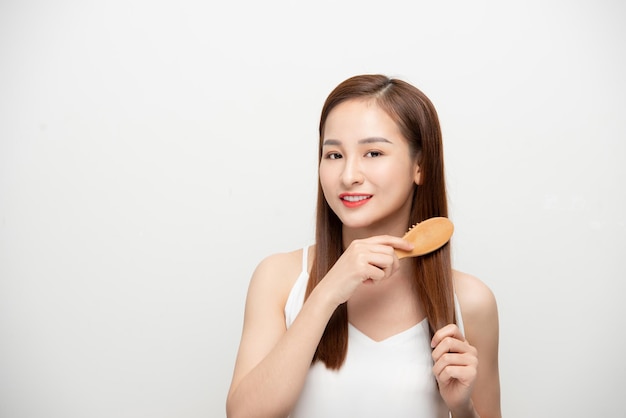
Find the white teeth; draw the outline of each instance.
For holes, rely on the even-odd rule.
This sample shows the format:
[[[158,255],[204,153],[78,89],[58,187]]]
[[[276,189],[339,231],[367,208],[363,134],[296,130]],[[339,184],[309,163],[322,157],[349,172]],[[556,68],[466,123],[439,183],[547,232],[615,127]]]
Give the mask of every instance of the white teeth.
[[[368,196],[344,196],[343,199],[344,200],[351,202],[355,202],[367,199],[370,197]]]

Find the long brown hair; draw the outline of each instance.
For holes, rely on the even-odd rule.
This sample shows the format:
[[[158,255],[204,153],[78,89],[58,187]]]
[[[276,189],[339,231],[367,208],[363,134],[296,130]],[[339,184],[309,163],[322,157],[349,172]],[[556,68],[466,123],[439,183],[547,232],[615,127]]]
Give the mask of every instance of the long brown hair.
[[[338,104],[351,99],[373,99],[398,125],[420,167],[421,178],[420,185],[415,184],[409,226],[431,217],[448,216],[443,160],[442,137],[437,113],[431,101],[417,88],[406,82],[381,75],[360,75],[349,78],[337,86],[330,94],[323,105],[319,127],[319,157],[321,161],[323,134],[327,117]],[[420,302],[426,314],[431,332],[454,321],[454,308],[450,248],[447,244],[438,250],[425,256],[411,259],[414,264],[414,284]],[[316,243],[314,260],[306,291],[306,298],[343,253],[342,236],[342,223],[329,206],[318,181],[316,224]],[[348,341],[348,321],[347,306],[345,302],[336,309],[328,323],[312,361],[323,361],[328,368],[339,369],[345,360]]]

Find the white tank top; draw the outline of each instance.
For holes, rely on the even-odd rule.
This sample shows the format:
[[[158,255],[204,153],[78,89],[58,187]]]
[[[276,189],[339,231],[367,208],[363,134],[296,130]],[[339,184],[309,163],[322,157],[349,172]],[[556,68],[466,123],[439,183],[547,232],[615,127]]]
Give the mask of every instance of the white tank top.
[[[439,394],[433,372],[428,323],[425,319],[413,327],[378,342],[371,339],[349,323],[348,328],[348,349],[345,361],[339,370],[328,370],[322,362],[316,362],[310,369],[298,401],[289,418],[325,418],[342,417],[377,418],[385,417],[402,418],[407,417],[449,418],[449,411]],[[307,248],[303,252],[303,269],[290,292],[285,308],[286,324],[289,328],[302,307],[308,279],[307,264]],[[455,295],[455,306],[457,322],[463,333],[463,326],[458,303]]]

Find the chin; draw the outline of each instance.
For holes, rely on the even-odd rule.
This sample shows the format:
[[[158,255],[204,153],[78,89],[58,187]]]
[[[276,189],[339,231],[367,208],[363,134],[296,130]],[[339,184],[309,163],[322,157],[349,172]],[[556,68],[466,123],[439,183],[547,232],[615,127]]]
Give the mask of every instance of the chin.
[[[368,236],[379,235],[397,235],[398,233],[402,234],[406,232],[407,227],[403,225],[401,226],[402,231],[398,232],[399,230],[398,217],[395,216],[390,218],[378,218],[372,221],[371,217],[367,219],[359,219],[355,217],[346,217],[343,219],[340,218],[344,229],[356,230],[360,230]]]
[[[352,229],[366,229],[372,226],[370,222],[361,222],[353,220],[344,220],[340,218],[341,223],[343,228]]]
[[[370,220],[347,220],[346,222],[342,222],[343,227],[348,229],[355,230],[361,230],[368,231],[366,230],[375,231],[380,231],[388,229],[381,223],[377,222],[373,222]]]

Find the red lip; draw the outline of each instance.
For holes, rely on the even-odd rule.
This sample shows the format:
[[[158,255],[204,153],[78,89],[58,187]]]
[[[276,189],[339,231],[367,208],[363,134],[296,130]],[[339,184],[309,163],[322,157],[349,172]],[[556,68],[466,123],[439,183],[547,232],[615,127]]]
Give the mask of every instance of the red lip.
[[[344,205],[349,208],[354,208],[362,206],[367,203],[371,199],[372,195],[367,194],[349,193],[343,193],[339,195],[339,197]]]

